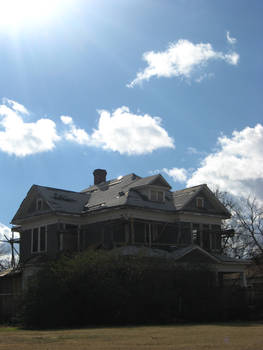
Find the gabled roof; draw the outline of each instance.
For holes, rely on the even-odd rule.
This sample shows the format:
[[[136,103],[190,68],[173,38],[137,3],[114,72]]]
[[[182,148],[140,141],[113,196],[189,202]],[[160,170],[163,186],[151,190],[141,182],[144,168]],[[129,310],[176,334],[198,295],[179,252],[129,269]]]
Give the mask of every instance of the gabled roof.
[[[226,218],[230,218],[231,216],[230,212],[226,208],[216,197],[212,191],[208,187],[205,183],[200,185],[173,192],[174,203],[177,210],[190,211],[194,208],[190,208],[190,204],[196,197],[201,196],[206,198],[210,202],[213,207],[213,209],[210,208],[210,211],[215,213],[222,214]],[[194,211],[199,211],[195,206]]]
[[[207,185],[200,185],[174,192],[169,191],[171,187],[165,179],[159,174],[142,178],[132,173],[109,181],[103,182],[97,185],[93,185],[79,192],[65,190],[43,186],[33,185],[20,206],[12,221],[13,224],[19,224],[21,219],[44,214],[50,212],[56,212],[79,215],[97,210],[125,206],[129,206],[174,212],[183,211],[198,211],[196,207],[190,208],[189,203],[197,196],[201,193],[204,196],[212,203],[212,212],[223,217],[230,217],[229,213],[223,205],[218,201],[213,193],[208,189]],[[148,196],[144,190],[146,186],[151,186],[162,189],[165,194],[165,201],[161,202],[153,201],[149,200]],[[42,198],[45,204],[45,210],[28,212],[28,209],[37,198]],[[205,213],[211,213],[207,209]]]
[[[56,212],[61,212],[75,214],[80,214],[84,205],[87,201],[87,196],[81,193],[48,187],[36,185],[33,185],[30,189],[25,198],[22,202],[17,212],[10,223],[17,224],[19,219],[24,218],[31,216],[42,215],[47,213],[51,211]],[[30,213],[28,211],[33,201],[37,198],[41,198],[44,202],[46,204],[46,208],[43,210]]]
[[[171,189],[171,187],[168,182],[164,179],[162,175],[158,174],[150,176],[149,177],[141,178],[135,181],[130,188],[137,188],[146,186],[150,185],[154,185],[162,187],[169,189]]]
[[[157,175],[141,178],[133,173],[120,178],[105,182],[101,184],[92,186],[84,190],[85,194],[91,194],[84,208],[89,211],[127,205],[130,206],[136,206],[145,208],[167,210],[175,210],[172,199],[172,196],[167,193],[166,197],[166,201],[162,203],[149,201],[148,197],[145,196],[137,190],[145,186],[158,184],[158,186],[163,186],[166,191],[169,191],[170,186],[161,175]]]
[[[227,264],[232,263],[238,265],[249,265],[250,261],[236,259],[221,255],[208,252],[197,245],[188,245],[190,246],[180,248],[176,248],[174,251],[170,252],[161,249],[142,246],[126,246],[115,248],[112,252],[120,255],[129,256],[137,256],[153,258],[159,258],[172,259],[178,262],[191,262],[192,255],[195,253],[199,254],[194,257],[198,260],[198,257],[200,257],[200,264],[204,260],[201,258],[206,258],[206,263],[219,264]]]
[[[38,190],[40,194],[48,204],[53,211],[78,214],[81,212],[84,205],[88,201],[88,196],[83,193],[54,188],[41,186],[38,186]]]
[[[173,255],[174,259],[179,261],[179,260],[187,258],[189,259],[190,258],[192,253],[194,252],[198,252],[199,255],[208,258],[211,262],[215,263],[219,263],[220,261],[219,259],[205,250],[200,247],[201,246],[195,245],[194,244],[186,247],[177,249],[173,252],[171,254]]]
[[[181,210],[185,208],[187,204],[188,203],[198,194],[203,187],[205,185],[199,185],[197,186],[196,186],[173,192],[173,198],[175,206],[177,210]]]

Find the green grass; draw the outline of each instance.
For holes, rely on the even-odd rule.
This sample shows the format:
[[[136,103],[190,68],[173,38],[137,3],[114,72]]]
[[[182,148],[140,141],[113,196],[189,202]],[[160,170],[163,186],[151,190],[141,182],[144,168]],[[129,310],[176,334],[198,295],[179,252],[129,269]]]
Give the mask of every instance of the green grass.
[[[8,350],[12,349],[17,350],[84,350],[88,349],[115,350],[119,349],[130,350],[143,350],[147,349],[160,350],[166,349],[179,350],[263,350],[263,324],[256,323],[244,324],[232,324],[208,325],[186,325],[164,326],[118,327],[120,328],[97,328],[65,330],[53,330],[39,331],[24,330],[8,327],[0,327],[0,350]]]

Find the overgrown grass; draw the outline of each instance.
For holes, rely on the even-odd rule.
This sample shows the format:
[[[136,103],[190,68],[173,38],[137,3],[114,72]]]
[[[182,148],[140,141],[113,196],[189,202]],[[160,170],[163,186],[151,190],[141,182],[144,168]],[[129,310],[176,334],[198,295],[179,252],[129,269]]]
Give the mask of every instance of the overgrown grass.
[[[161,350],[165,349],[178,350],[240,350],[263,350],[263,324],[256,323],[246,324],[233,324],[207,325],[186,325],[164,326],[154,326],[103,328],[75,329],[76,330],[56,330],[34,331],[17,329],[9,327],[0,327],[0,350],[7,350],[13,349],[18,350],[76,350],[92,349],[111,350],[123,349],[126,350],[143,350],[148,349]]]

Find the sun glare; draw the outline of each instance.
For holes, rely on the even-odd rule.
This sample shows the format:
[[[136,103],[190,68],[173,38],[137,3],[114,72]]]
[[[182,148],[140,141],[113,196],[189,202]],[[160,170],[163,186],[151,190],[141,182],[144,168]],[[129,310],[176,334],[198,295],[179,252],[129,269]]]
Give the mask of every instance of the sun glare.
[[[37,24],[48,21],[61,12],[65,7],[68,2],[67,0],[6,0],[0,0],[0,28],[8,29],[17,29],[23,26]]]

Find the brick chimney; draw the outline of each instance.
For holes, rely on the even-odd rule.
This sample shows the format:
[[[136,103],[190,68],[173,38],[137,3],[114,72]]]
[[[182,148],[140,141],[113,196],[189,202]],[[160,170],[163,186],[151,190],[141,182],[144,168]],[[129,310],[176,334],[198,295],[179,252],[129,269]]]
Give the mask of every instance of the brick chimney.
[[[94,179],[94,185],[97,185],[103,182],[106,182],[106,179],[107,171],[103,169],[96,169],[93,171]]]

